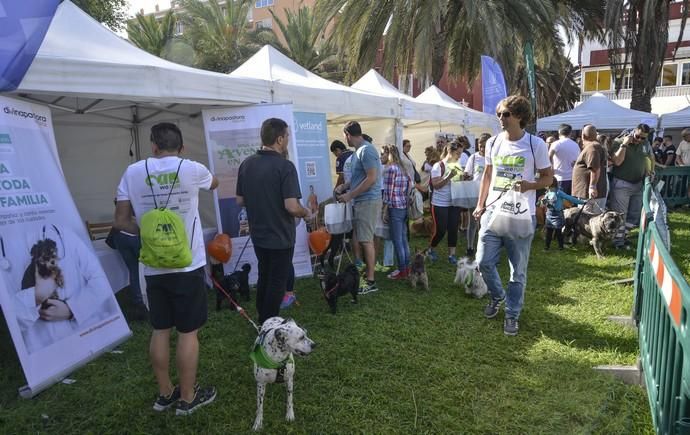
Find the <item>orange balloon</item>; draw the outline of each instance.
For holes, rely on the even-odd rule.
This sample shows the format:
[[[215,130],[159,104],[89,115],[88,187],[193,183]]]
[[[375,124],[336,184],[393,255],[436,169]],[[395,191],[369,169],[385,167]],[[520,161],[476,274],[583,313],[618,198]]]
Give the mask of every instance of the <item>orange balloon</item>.
[[[314,231],[309,234],[309,245],[312,251],[317,255],[321,255],[325,251],[329,244],[331,239],[331,235],[326,230],[322,228]]]
[[[232,243],[231,238],[226,234],[222,233],[216,235],[213,240],[210,241],[207,246],[207,250],[210,255],[219,262],[224,263],[228,262],[231,257],[232,251]]]

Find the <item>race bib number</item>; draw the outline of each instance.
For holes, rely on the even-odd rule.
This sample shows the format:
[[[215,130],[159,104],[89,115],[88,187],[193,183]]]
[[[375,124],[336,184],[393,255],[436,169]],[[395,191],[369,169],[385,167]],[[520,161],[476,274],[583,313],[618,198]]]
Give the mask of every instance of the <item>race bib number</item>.
[[[522,180],[525,167],[525,158],[521,156],[496,156],[494,159],[494,165],[496,168],[496,177],[494,181],[494,190],[499,191],[504,191],[511,188],[518,181]]]

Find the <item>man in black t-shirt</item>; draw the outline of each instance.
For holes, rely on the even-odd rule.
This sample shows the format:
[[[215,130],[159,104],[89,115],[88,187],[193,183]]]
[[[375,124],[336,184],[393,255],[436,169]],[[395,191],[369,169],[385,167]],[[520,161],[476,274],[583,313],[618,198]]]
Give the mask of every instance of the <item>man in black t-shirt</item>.
[[[296,170],[294,164],[286,158],[289,141],[288,125],[284,120],[271,118],[263,122],[261,129],[262,148],[255,154],[243,161],[239,168],[236,192],[236,198],[239,205],[246,207],[249,223],[250,235],[258,262],[257,300],[256,305],[260,323],[279,314],[280,307],[291,271],[296,234],[294,218],[311,219],[311,212],[300,205],[301,194]]]
[[[338,177],[336,183],[336,187],[344,183],[345,182],[344,173],[345,167],[345,163],[352,154],[353,152],[352,150],[348,150],[344,143],[339,140],[334,140],[330,146],[330,150],[336,158],[336,173]]]
[[[663,156],[661,164],[668,166],[675,166],[676,148],[672,142],[672,135],[664,135],[663,140],[662,148]]]

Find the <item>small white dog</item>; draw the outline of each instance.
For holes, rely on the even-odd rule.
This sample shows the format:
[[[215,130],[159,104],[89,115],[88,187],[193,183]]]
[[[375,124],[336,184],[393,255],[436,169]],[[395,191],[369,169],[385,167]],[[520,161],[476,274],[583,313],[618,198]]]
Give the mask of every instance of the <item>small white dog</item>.
[[[254,374],[257,384],[257,412],[253,428],[254,432],[261,430],[263,425],[263,405],[266,383],[286,383],[287,393],[287,402],[286,421],[294,421],[293,394],[293,383],[295,368],[293,354],[300,356],[309,355],[316,345],[312,340],[308,338],[306,330],[302,329],[291,319],[284,319],[280,317],[273,317],[266,320],[261,327],[250,357],[254,362]]]
[[[465,287],[465,293],[473,296],[478,299],[482,298],[488,292],[486,284],[483,279],[479,270],[478,263],[475,261],[471,261],[468,257],[464,257],[458,260],[456,275],[454,281],[457,284]]]

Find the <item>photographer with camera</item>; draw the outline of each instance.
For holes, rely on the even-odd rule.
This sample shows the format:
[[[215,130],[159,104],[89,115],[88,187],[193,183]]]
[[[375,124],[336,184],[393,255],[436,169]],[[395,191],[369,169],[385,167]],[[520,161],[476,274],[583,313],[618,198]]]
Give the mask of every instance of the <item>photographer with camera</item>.
[[[626,223],[620,227],[614,239],[614,248],[619,249],[630,249],[630,243],[627,239],[628,231],[639,223],[642,204],[642,193],[645,176],[653,174],[654,158],[647,144],[651,129],[647,124],[641,123],[631,132],[625,133],[614,140],[609,153],[613,165],[609,199],[609,208],[617,212],[623,213]]]

